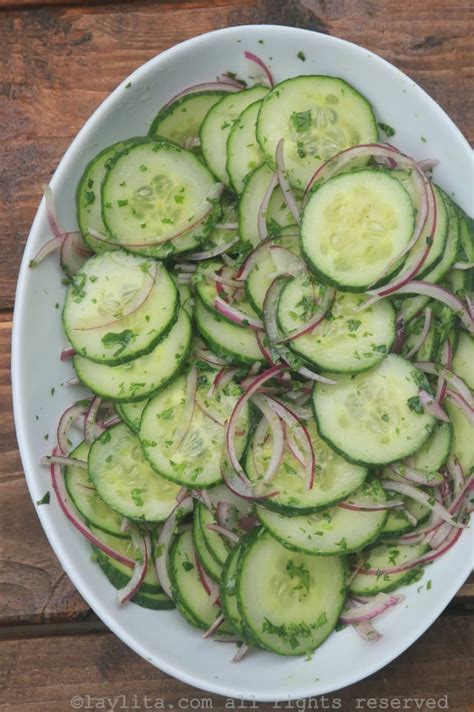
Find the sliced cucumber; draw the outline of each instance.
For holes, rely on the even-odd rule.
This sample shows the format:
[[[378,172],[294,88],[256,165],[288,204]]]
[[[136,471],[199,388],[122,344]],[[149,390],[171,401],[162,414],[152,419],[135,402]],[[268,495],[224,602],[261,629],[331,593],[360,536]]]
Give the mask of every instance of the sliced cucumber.
[[[200,517],[193,516],[192,533],[193,543],[197,556],[205,571],[215,582],[220,582],[222,573],[222,565],[211,552],[208,547],[205,539]]]
[[[271,436],[261,445],[254,449],[253,445],[247,449],[245,465],[247,475],[261,493],[278,491],[277,495],[261,500],[262,506],[271,510],[292,516],[298,514],[312,514],[333,505],[345,499],[361,486],[365,479],[367,472],[366,468],[348,462],[330,448],[318,435],[315,423],[311,419],[306,424],[311,439],[316,461],[314,485],[310,490],[306,487],[304,467],[286,450],[279,468],[270,483],[263,483],[262,476],[271,456],[273,440]]]
[[[277,540],[288,549],[314,555],[340,555],[360,550],[377,539],[387,519],[387,511],[354,511],[337,506],[319,513],[303,516],[284,516],[261,507],[257,508],[256,513],[262,523]],[[348,500],[352,504],[361,505],[373,503],[382,504],[386,501],[385,493],[377,479],[372,479],[361,486]]]
[[[239,204],[239,228],[241,239],[254,247],[261,241],[258,230],[258,214],[265,194],[272,180],[274,173],[267,164],[263,164],[252,172],[246,180]],[[294,223],[294,219],[286,206],[281,188],[277,186],[274,190],[265,216],[269,233],[273,234]]]
[[[227,142],[227,172],[233,187],[238,194],[244,190],[245,180],[249,173],[262,164],[264,160],[264,154],[256,138],[256,121],[261,104],[260,100],[249,105],[239,116],[230,132]]]
[[[132,255],[120,250],[101,254],[89,259],[82,268],[73,278],[68,288],[63,314],[63,322],[67,337],[77,353],[99,363],[117,365],[150,353],[169,331],[178,318],[179,304],[179,295],[173,280],[164,266],[142,257]]]
[[[97,560],[110,582],[117,588],[121,588],[125,586],[131,577],[132,573],[132,569],[122,563],[115,560],[108,556],[100,550],[93,546]],[[132,560],[134,559],[134,548],[130,538],[120,539],[111,535],[104,536],[102,532],[96,527],[89,525],[92,532],[98,536],[104,543],[114,549],[114,550]],[[162,594],[164,598],[168,603],[168,607],[173,608],[174,606],[167,596],[163,592],[157,578],[153,560],[150,558],[144,580],[140,587],[140,592],[147,594]]]
[[[124,424],[119,424],[107,430],[92,444],[88,459],[90,476],[100,496],[113,510],[132,520],[148,522],[160,522],[167,518],[176,505],[176,498],[180,487],[157,475],[146,460],[138,439]]]
[[[389,353],[395,338],[395,312],[388,299],[380,300],[367,309],[359,309],[365,298],[352,294],[338,292],[331,308],[330,318],[326,318],[318,327],[311,332],[288,342],[291,349],[311,364],[319,368],[339,372],[356,372],[366,370],[379,362]],[[288,336],[295,331],[301,330],[313,315],[317,307],[315,297],[321,294],[320,289],[305,275],[289,279],[280,296],[278,307],[278,321],[283,334]]]
[[[81,382],[97,395],[119,402],[125,402],[140,401],[156,393],[174,378],[179,371],[189,352],[191,345],[191,322],[185,311],[181,310],[178,320],[164,340],[160,342],[150,354],[141,357],[122,365],[112,366],[95,363],[79,355],[74,356],[74,367]]]
[[[456,374],[465,381],[469,388],[474,389],[474,340],[466,333],[462,332],[459,336],[459,341],[453,361],[453,369]]]
[[[386,575],[382,574],[376,575],[371,575],[360,573],[356,575],[349,585],[350,592],[359,595],[374,595],[381,592],[389,592],[403,585],[407,585],[418,579],[420,572],[420,567],[415,567],[406,571]],[[364,561],[364,568],[377,570],[400,565],[419,558],[429,549],[429,545],[421,544],[416,545],[389,544],[378,546],[370,550],[367,557]]]
[[[301,227],[301,240],[302,250],[313,271],[324,281],[346,291],[366,291],[408,243],[414,229],[414,207],[408,192],[387,170],[366,169],[338,175],[315,188],[304,209]]]
[[[212,524],[216,524],[215,516],[201,503],[197,502],[194,511],[194,516],[199,518],[202,531],[206,546],[211,554],[222,567],[225,563],[229,554],[229,546],[220,534],[207,528],[207,525]]]
[[[196,325],[202,337],[212,351],[219,355],[237,362],[252,364],[256,361],[265,361],[259,348],[255,332],[248,328],[230,323],[219,317],[210,313],[198,298],[197,298],[195,311]]]
[[[320,434],[335,450],[354,462],[370,465],[384,464],[405,458],[414,453],[421,447],[433,430],[435,420],[421,406],[418,394],[420,387],[426,388],[428,384],[422,373],[400,356],[390,354],[378,365],[366,372],[353,375],[336,375],[337,385],[315,383],[313,394],[313,406]]]
[[[243,111],[251,104],[263,98],[268,91],[266,87],[257,85],[249,89],[226,95],[208,112],[201,126],[200,135],[202,151],[207,164],[215,175],[228,186],[230,181],[226,168],[227,153],[226,151],[228,138],[235,123]]]
[[[224,616],[228,624],[231,625],[242,640],[253,647],[258,647],[257,642],[244,622],[240,613],[236,594],[237,574],[239,557],[242,551],[242,545],[238,544],[229,554],[222,572],[220,588],[220,600]]]
[[[117,154],[128,144],[138,139],[131,139],[126,141],[120,141],[100,151],[87,165],[79,182],[76,194],[76,204],[78,224],[84,238],[90,248],[97,252],[101,252],[105,250],[114,249],[113,245],[109,246],[102,240],[95,239],[90,233],[90,229],[102,235],[106,236],[106,228],[102,219],[101,185],[109,164]]]
[[[444,466],[449,455],[453,438],[452,427],[450,423],[438,423],[434,431],[417,452],[411,458],[410,463],[414,468],[428,472],[436,472]]]
[[[169,570],[173,593],[173,598],[179,611],[191,625],[204,629],[209,628],[218,616],[219,610],[211,601],[211,599],[202,584],[196,567],[192,536],[190,527],[185,527],[174,539],[170,550],[169,561]],[[231,633],[230,627],[225,624],[219,627],[218,633]]]
[[[107,505],[99,495],[93,483],[85,469],[73,466],[67,466],[64,471],[64,479],[68,494],[76,508],[89,524],[93,525],[102,531],[119,538],[129,539],[129,535],[124,533],[121,527],[124,518]],[[82,442],[71,452],[70,457],[87,461],[90,447],[87,443]]]
[[[437,352],[440,344],[440,333],[435,319],[433,320],[427,335],[421,347],[418,349],[416,358],[419,360],[431,361]],[[414,318],[407,326],[407,335],[400,354],[404,356],[409,353],[419,340],[419,336],[423,328],[425,321],[425,316],[421,315]]]
[[[290,181],[295,188],[304,189],[308,181],[321,164],[336,153],[353,145],[376,142],[378,137],[377,124],[370,104],[356,89],[340,78],[326,76],[301,76],[286,80],[276,85],[263,101],[257,121],[257,136],[269,162],[273,162],[278,141],[284,137],[284,159]]]
[[[237,228],[233,229],[223,228],[219,226],[222,224],[238,224],[238,213],[237,196],[232,191],[225,191],[221,200],[222,212],[222,216],[220,220],[206,239],[198,248],[198,252],[209,250],[213,248],[228,244],[233,241],[239,236]],[[241,244],[239,239],[232,248],[231,252],[240,248]]]
[[[380,540],[390,540],[406,532],[415,530],[419,526],[423,525],[430,516],[431,509],[417,501],[407,497],[403,497],[404,505],[403,510],[393,509],[389,511],[388,517],[381,533]],[[406,516],[405,511],[412,515],[416,520],[415,526]]]
[[[400,317],[402,317],[405,323],[409,322],[411,320],[421,312],[429,302],[429,297],[420,296],[408,297],[404,297],[399,300],[394,298],[393,303],[397,305],[397,309],[399,312]]]
[[[474,467],[474,448],[472,442],[472,425],[469,421],[465,413],[458,404],[448,397],[445,401],[444,405],[453,427],[453,435],[452,452],[455,454],[463,469],[465,476],[469,475]]]
[[[168,139],[187,149],[194,148],[199,139],[199,132],[201,124],[209,110],[221,99],[225,92],[219,91],[203,91],[186,95],[160,110],[151,125],[148,133],[151,138],[159,137]]]
[[[115,406],[116,411],[119,416],[129,427],[133,432],[138,433],[143,411],[149,401],[146,399],[142,401],[127,403],[116,403]]]
[[[195,406],[192,415],[192,420],[186,433],[180,433],[180,427],[186,415],[186,387],[187,379],[184,375],[177,378],[165,389],[151,400],[142,414],[139,437],[146,456],[154,469],[163,476],[181,485],[194,488],[209,487],[222,481],[221,470],[221,458],[224,445],[225,425],[243,391],[235,382],[231,382],[216,391],[211,398],[209,393],[214,372],[210,372],[211,376],[204,372],[199,375]],[[237,424],[236,448],[239,457],[245,448],[249,426],[249,410],[245,407]]]
[[[319,557],[288,551],[266,532],[257,530],[248,540],[238,561],[237,582],[236,586],[239,609],[244,621],[262,647],[283,655],[300,655],[318,648],[335,627],[346,598],[346,567],[343,557]]]
[[[436,283],[445,277],[455,262],[457,258],[460,231],[459,228],[459,220],[456,208],[450,198],[443,191],[443,195],[448,213],[448,235],[444,251],[441,260],[424,276],[423,280],[431,283]]]
[[[281,230],[281,235],[263,244],[259,249],[259,257],[250,271],[245,283],[245,289],[248,300],[259,315],[263,317],[263,305],[266,294],[271,284],[276,277],[287,273],[293,266],[296,268],[301,265],[299,245],[297,238],[297,228],[290,226]],[[294,256],[293,261],[288,251]]]
[[[128,147],[118,155],[107,172],[102,185],[102,217],[112,240],[128,250],[142,254],[162,258],[172,253],[193,249],[208,235],[218,217],[211,204],[219,194],[219,189],[212,174],[193,154],[165,141],[147,139]]]

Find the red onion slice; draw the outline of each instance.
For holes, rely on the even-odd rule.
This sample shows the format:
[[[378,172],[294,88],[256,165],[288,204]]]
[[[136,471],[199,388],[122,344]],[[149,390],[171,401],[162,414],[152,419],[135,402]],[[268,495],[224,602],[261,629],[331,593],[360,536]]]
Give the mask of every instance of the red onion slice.
[[[184,441],[190,429],[194,413],[196,398],[198,371],[195,364],[190,370],[187,378],[186,385],[185,402],[183,408],[183,413],[175,433],[175,447],[178,448]]]
[[[154,554],[154,559],[155,569],[158,581],[161,587],[168,597],[173,599],[171,583],[168,571],[168,555],[171,542],[175,529],[179,520],[184,516],[193,510],[193,499],[188,495],[181,500],[172,511],[165,523],[159,535]]]
[[[222,255],[230,249],[230,248],[238,243],[240,238],[236,236],[229,242],[204,251],[191,253],[192,254],[187,255],[187,260],[198,261],[210,259],[217,256]]]
[[[65,347],[61,352],[60,356],[60,360],[62,361],[66,361],[71,359],[76,353],[75,349],[71,347]]]
[[[101,404],[102,400],[101,398],[96,396],[92,400],[86,415],[84,423],[84,438],[87,444],[91,444],[97,436],[96,427],[96,422],[97,414]]]
[[[73,277],[93,254],[85,242],[80,231],[66,232],[61,245],[60,254],[60,263],[63,270],[68,277]]]
[[[49,466],[52,464],[56,465],[65,466],[71,466],[86,470],[88,469],[88,465],[87,461],[71,457],[64,456],[60,455],[54,455],[50,456],[44,456],[40,461],[42,465]]]
[[[464,271],[465,270],[469,270],[474,268],[474,262],[470,262],[461,261],[457,262],[453,265],[452,269]]]
[[[280,418],[266,401],[264,396],[255,395],[252,400],[261,412],[271,429],[272,433],[272,452],[271,457],[263,477],[264,482],[268,482],[273,478],[280,468],[284,454],[285,448],[285,440],[283,423]]]
[[[427,553],[416,559],[404,563],[398,566],[386,567],[379,569],[369,569],[363,568],[359,570],[364,575],[375,575],[373,576],[388,575],[398,573],[420,566],[424,565],[438,558],[448,551],[458,540],[462,533],[462,529],[453,529],[451,533],[440,548]]]
[[[237,663],[241,661],[245,655],[249,652],[250,648],[250,647],[243,643],[241,643],[237,651],[232,659],[232,663]]]
[[[277,144],[275,158],[278,181],[283,194],[284,199],[289,210],[299,225],[300,219],[300,212],[286,173],[284,158],[284,138],[281,138]]]
[[[219,588],[215,582],[209,577],[205,571],[199,558],[195,551],[195,562],[199,577],[202,585],[208,595],[210,599],[211,604],[214,605],[217,603],[219,596]]]
[[[212,624],[202,636],[202,639],[207,639],[211,637],[219,628],[225,621],[224,614],[220,614]]]
[[[65,485],[60,466],[51,460],[50,470],[53,489],[57,498],[59,504],[66,517],[77,530],[92,544],[99,549],[105,554],[131,568],[134,566],[134,562],[130,559],[124,556],[107,545],[87,528],[80,515],[76,513],[69,501]],[[54,448],[52,452],[52,457],[59,457],[59,448]]]
[[[222,80],[218,81],[200,83],[188,87],[174,96],[164,105],[162,110],[165,109],[171,105],[176,101],[188,95],[195,93],[207,91],[213,91],[236,92],[242,90],[243,86],[229,78],[224,79],[222,76]]]
[[[41,246],[41,247],[32,259],[30,260],[29,267],[32,268],[36,267],[39,264],[48,256],[52,253],[60,249],[62,243],[55,237],[53,237]]]
[[[392,348],[392,352],[397,354],[401,353],[405,340],[405,320],[403,316],[399,315],[396,320],[396,335],[394,343]]]
[[[195,356],[199,359],[212,365],[221,366],[229,366],[229,362],[217,356],[212,352],[207,349],[202,348],[198,346],[195,346],[194,351]]]
[[[228,222],[226,223],[218,223],[215,225],[215,229],[224,230],[236,230],[240,227],[238,222]]]
[[[234,506],[229,502],[225,501],[218,501],[216,507],[216,518],[217,522],[220,526],[225,528],[229,530],[233,529],[235,522],[236,514],[236,510]]]
[[[235,449],[235,442],[236,428],[239,416],[245,406],[252,396],[269,380],[280,374],[285,370],[285,366],[275,366],[268,369],[255,377],[249,385],[245,393],[240,396],[227,423],[225,435],[226,447],[230,463],[236,473],[244,482],[248,482],[247,477],[238,459]]]
[[[447,389],[446,397],[450,399],[455,402],[458,407],[462,410],[467,420],[474,426],[474,409],[459,395],[455,392],[450,389]]]
[[[474,406],[474,400],[469,388],[463,380],[452,371],[441,365],[433,362],[425,361],[416,361],[414,366],[425,373],[432,375],[442,375],[448,383],[450,389],[457,392],[470,407]]]
[[[271,197],[275,188],[278,186],[278,174],[275,172],[272,177],[266,190],[258,212],[258,233],[260,241],[267,240],[268,232],[266,221],[266,215]]]
[[[371,305],[379,299],[390,294],[416,294],[429,297],[443,303],[456,313],[471,334],[474,330],[474,321],[469,312],[466,306],[460,299],[444,288],[436,284],[414,280],[401,286],[396,286],[377,291],[377,294],[358,308],[363,309]]]
[[[59,448],[62,454],[66,455],[69,449],[68,436],[71,426],[81,417],[85,417],[88,411],[88,407],[80,404],[74,404],[63,412],[58,424],[57,431],[57,439]]]
[[[244,57],[248,60],[254,63],[263,72],[263,76],[268,84],[269,88],[273,87],[274,83],[272,74],[268,67],[262,59],[253,53],[248,51],[244,51]]]
[[[440,359],[441,364],[447,369],[452,370],[452,346],[448,338],[444,343],[442,349]],[[436,400],[441,406],[443,402],[446,394],[447,387],[446,379],[441,374],[438,378],[436,394]]]
[[[424,312],[424,321],[422,329],[411,349],[405,354],[405,359],[410,359],[418,352],[425,341],[432,323],[432,309],[429,307],[427,307]]]
[[[417,162],[417,163],[420,169],[425,173],[432,170],[440,164],[439,160],[435,159],[423,159]]]
[[[383,503],[370,503],[356,504],[345,501],[339,503],[337,506],[344,509],[354,511],[382,511],[399,508],[404,506],[404,500],[388,500]]]
[[[380,593],[375,596],[372,600],[360,606],[350,608],[343,611],[339,619],[342,623],[349,624],[355,624],[369,621],[379,616],[392,607],[398,604],[404,600],[404,596],[400,595]]]
[[[337,381],[321,375],[311,370],[306,367],[300,367],[297,372],[302,376],[311,380],[320,382],[327,385],[336,385]]]
[[[428,472],[414,468],[412,466],[402,463],[390,466],[390,469],[399,477],[403,480],[407,480],[416,484],[432,487],[438,487],[443,485],[444,479],[442,475],[436,472]]]
[[[445,422],[449,422],[449,417],[441,407],[434,397],[425,390],[420,390],[419,395],[420,401],[425,411],[434,417],[440,420]]]
[[[260,332],[256,332],[256,336],[258,347],[262,355],[269,365],[273,366],[274,364],[271,353],[266,347],[264,343],[265,336]]]
[[[140,553],[140,559],[135,561],[131,578],[123,588],[117,590],[116,594],[119,605],[124,605],[136,594],[144,580],[147,570],[148,561],[151,547],[150,536],[148,532],[141,534],[132,529],[131,534],[132,541],[135,547]]]
[[[206,525],[207,529],[216,533],[220,535],[225,538],[226,538],[234,544],[239,542],[240,537],[233,532],[218,524],[210,523]]]
[[[254,331],[263,331],[264,329],[263,323],[258,319],[251,316],[231,305],[226,302],[225,300],[218,296],[214,300],[214,307],[220,314],[229,320],[243,327],[247,327]]]
[[[454,527],[462,529],[466,526],[454,520],[449,511],[432,497],[426,493],[409,484],[402,483],[389,480],[382,480],[381,483],[384,488],[398,493],[411,498],[419,502],[430,509],[442,519],[450,524]]]
[[[353,624],[353,627],[360,636],[365,640],[370,642],[374,642],[379,640],[383,637],[373,626],[369,621],[361,623]]]

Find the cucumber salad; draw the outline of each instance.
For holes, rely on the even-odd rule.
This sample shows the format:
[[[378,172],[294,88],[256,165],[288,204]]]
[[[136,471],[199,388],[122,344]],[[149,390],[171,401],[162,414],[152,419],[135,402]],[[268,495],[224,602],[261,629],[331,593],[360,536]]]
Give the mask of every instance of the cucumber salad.
[[[401,588],[419,579],[425,567],[453,547],[469,523],[472,506],[474,451],[472,444],[474,364],[472,283],[474,255],[473,221],[431,177],[436,160],[417,161],[381,138],[373,108],[357,90],[339,77],[306,75],[274,83],[270,70],[256,55],[246,52],[256,83],[249,84],[230,74],[183,90],[159,111],[146,136],[123,139],[103,149],[87,166],[77,188],[77,231],[65,231],[56,220],[51,189],[45,190],[51,237],[31,263],[32,267],[58,249],[67,285],[62,317],[67,344],[61,355],[76,371],[69,384],[86,386],[91,395],[76,401],[60,416],[55,450],[42,461],[50,467],[54,502],[92,546],[93,558],[117,592],[118,604],[132,603],[156,610],[174,608],[207,638],[237,643],[235,662],[254,647],[284,655],[310,654],[334,631],[347,624],[368,641],[380,639],[375,618],[404,600]]]

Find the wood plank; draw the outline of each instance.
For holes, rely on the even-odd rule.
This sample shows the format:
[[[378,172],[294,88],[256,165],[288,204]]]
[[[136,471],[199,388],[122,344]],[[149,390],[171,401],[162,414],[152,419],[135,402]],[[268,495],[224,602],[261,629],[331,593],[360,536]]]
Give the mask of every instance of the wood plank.
[[[42,530],[27,489],[17,449],[11,405],[10,362],[11,315],[0,315],[0,486],[2,509],[0,520],[0,627],[29,626],[33,624],[72,623],[86,619],[93,620],[88,607],[62,570]],[[460,591],[453,605],[466,608],[474,605],[474,577]],[[52,430],[51,424],[39,422],[39,426],[47,432]]]
[[[3,257],[0,267],[0,308],[12,307],[17,270],[26,238],[41,192],[41,187],[49,178],[64,151],[85,120],[121,79],[142,63],[172,45],[196,34],[229,25],[255,22],[285,24],[322,31],[359,43],[382,55],[408,73],[434,96],[470,140],[474,140],[474,103],[472,54],[467,40],[473,29],[473,7],[467,0],[434,0],[427,5],[423,0],[414,0],[409,3],[394,3],[390,0],[342,0],[334,4],[320,0],[220,0],[216,2],[194,0],[182,2],[137,2],[115,5],[88,3],[86,7],[46,6],[28,10],[6,10],[0,13],[0,119],[2,127],[2,145],[9,151],[0,161],[0,245]]]
[[[170,678],[130,651],[116,638],[108,634],[95,634],[3,641],[0,650],[0,669],[14,671],[10,674],[5,671],[0,704],[6,712],[63,712],[70,709],[202,709],[211,710],[238,709],[236,702],[219,696],[202,692]],[[239,709],[258,709],[262,712],[278,709],[337,709],[349,712],[355,709],[384,709],[382,699],[389,699],[390,709],[448,709],[452,712],[469,712],[474,706],[474,657],[472,643],[474,617],[446,617],[437,621],[429,631],[407,651],[386,668],[364,681],[327,696],[293,703],[283,702],[278,705],[249,703]],[[369,698],[376,698],[378,702],[367,703]],[[314,657],[324,654],[324,647]],[[398,698],[400,702],[396,708],[394,701]],[[426,704],[428,698],[435,701]]]

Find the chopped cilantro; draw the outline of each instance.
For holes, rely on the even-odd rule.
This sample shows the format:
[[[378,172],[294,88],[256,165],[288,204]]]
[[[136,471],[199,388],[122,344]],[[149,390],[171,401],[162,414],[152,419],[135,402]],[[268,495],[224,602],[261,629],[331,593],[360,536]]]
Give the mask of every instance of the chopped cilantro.
[[[306,57],[303,51],[299,51],[297,54],[297,56],[302,62],[306,61]]]
[[[294,112],[291,114],[290,119],[295,129],[298,133],[306,131],[310,129],[312,121],[311,116],[311,110],[300,112]]]
[[[118,347],[116,351],[113,354],[114,357],[120,355],[136,337],[135,332],[129,329],[126,329],[119,333],[109,332],[102,337],[101,341],[106,348],[113,348]]]
[[[390,137],[394,136],[396,132],[394,128],[389,125],[379,121],[378,125],[380,129],[384,132],[387,137]]]
[[[50,493],[48,490],[40,500],[37,500],[36,504],[39,506],[47,504],[51,503],[50,502]]]

